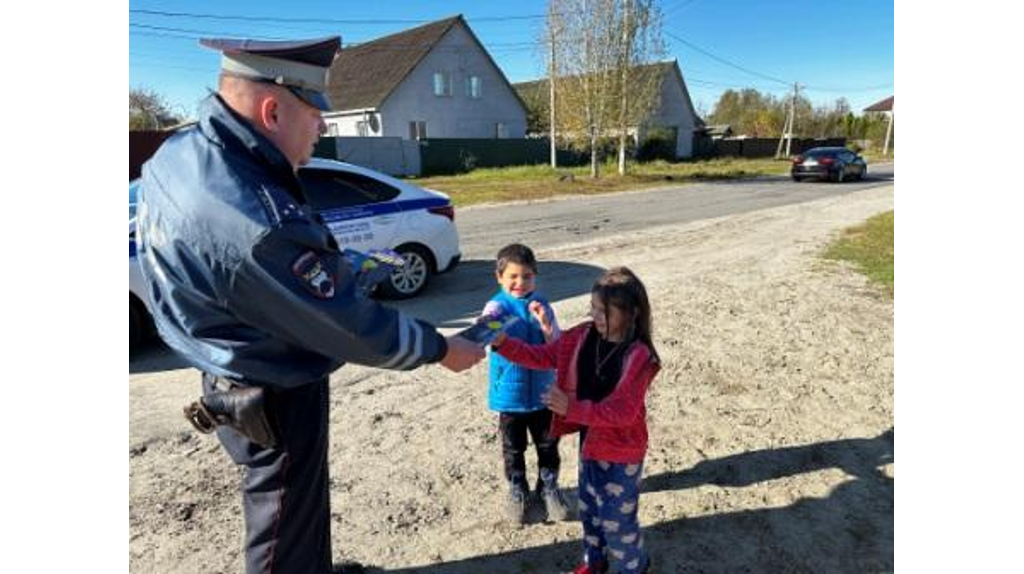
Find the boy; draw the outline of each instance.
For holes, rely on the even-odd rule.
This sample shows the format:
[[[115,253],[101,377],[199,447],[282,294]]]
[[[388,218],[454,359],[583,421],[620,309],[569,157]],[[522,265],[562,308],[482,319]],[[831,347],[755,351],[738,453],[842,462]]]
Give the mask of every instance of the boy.
[[[489,409],[499,412],[499,431],[501,435],[505,475],[509,483],[508,511],[510,520],[517,524],[524,524],[528,489],[524,456],[527,446],[527,432],[531,434],[537,452],[539,473],[535,491],[546,507],[549,520],[560,521],[567,517],[566,505],[557,484],[560,461],[557,438],[550,436],[552,415],[541,400],[541,395],[546,392],[554,380],[554,371],[531,370],[514,364],[495,353],[490,353]],[[554,312],[547,300],[535,291],[537,261],[531,249],[521,244],[511,244],[501,249],[497,255],[496,276],[501,290],[485,305],[483,317],[516,316],[519,320],[509,327],[505,334],[529,344],[540,344],[556,340],[560,334]]]

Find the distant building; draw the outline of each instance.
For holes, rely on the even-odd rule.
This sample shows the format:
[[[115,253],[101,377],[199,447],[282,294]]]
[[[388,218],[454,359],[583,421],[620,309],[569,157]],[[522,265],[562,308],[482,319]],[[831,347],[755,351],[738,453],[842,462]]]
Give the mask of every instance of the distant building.
[[[331,101],[335,109],[324,114],[329,136],[401,137],[406,139],[437,138],[524,138],[526,129],[526,108],[502,72],[460,15],[387,36],[342,50],[331,68],[328,88]]]
[[[641,125],[628,128],[629,134],[642,142],[645,132],[653,128],[660,128],[669,130],[675,134],[675,154],[677,158],[688,158],[694,156],[694,136],[702,131],[704,127],[703,121],[697,115],[677,61],[673,60],[648,65],[643,68],[653,70],[660,75],[661,82],[658,100],[654,110]],[[513,84],[522,99],[527,103],[529,116],[537,119],[546,117],[548,108],[548,79]]]
[[[731,125],[724,124],[722,125],[709,125],[705,127],[705,132],[707,136],[713,139],[720,139],[732,137],[734,134]]]
[[[892,139],[894,116],[894,96],[891,96],[863,109],[866,112],[876,112],[887,113],[889,119],[885,141],[883,148],[883,154],[887,155],[889,151],[890,143]]]
[[[894,103],[894,96],[891,96],[867,107],[862,111],[869,112],[889,112],[893,111]]]

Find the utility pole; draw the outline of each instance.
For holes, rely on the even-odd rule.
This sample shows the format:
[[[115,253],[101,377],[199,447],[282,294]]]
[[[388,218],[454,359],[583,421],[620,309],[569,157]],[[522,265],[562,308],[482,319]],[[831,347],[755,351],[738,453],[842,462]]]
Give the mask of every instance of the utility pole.
[[[549,87],[549,132],[550,154],[550,162],[552,169],[557,169],[556,130],[555,93],[556,65],[556,17],[553,6],[549,2],[549,10],[548,23],[550,38]]]
[[[786,157],[791,157],[791,148],[792,138],[795,127],[795,108],[799,90],[799,84],[794,83],[794,91],[791,106],[789,129],[786,138]]]
[[[628,81],[630,69],[631,51],[633,40],[633,35],[630,29],[630,0],[623,0],[622,44],[620,60],[622,68],[621,72],[620,91],[619,141],[618,160],[618,175],[626,175],[626,159],[625,155],[627,131],[626,123],[628,107]]]
[[[892,107],[889,111],[889,119],[884,147],[883,152],[883,156],[887,156],[889,148],[890,140],[893,128],[894,114],[894,100]]]
[[[583,83],[584,95],[587,101],[586,108],[586,114],[590,140],[590,160],[591,164],[590,175],[592,179],[597,179],[599,175],[599,162],[597,145],[598,133],[596,123],[602,119],[597,117],[596,108],[604,103],[595,101],[594,93],[596,89],[593,84],[597,80],[596,76],[599,71],[595,62],[596,57],[594,51],[592,30],[586,30],[584,34],[584,50]],[[590,14],[588,0],[583,0],[583,14]],[[599,94],[604,97],[603,89]]]
[[[786,148],[785,157],[789,157],[791,152],[791,143],[795,120],[795,107],[798,94],[800,87],[798,83],[794,83],[793,89],[794,89],[790,104],[790,108],[786,119],[784,128],[777,147],[776,158],[782,157],[782,151],[783,143],[785,140]]]

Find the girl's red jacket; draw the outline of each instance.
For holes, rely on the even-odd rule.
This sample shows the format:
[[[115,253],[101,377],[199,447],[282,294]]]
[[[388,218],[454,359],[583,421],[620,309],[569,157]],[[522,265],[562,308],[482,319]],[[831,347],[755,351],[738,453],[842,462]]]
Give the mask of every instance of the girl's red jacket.
[[[560,338],[550,343],[538,345],[530,345],[509,337],[495,350],[511,361],[532,369],[557,369],[556,384],[568,397],[568,408],[565,416],[553,414],[551,430],[553,437],[578,432],[583,425],[588,428],[582,451],[582,459],[622,463],[641,463],[646,453],[648,441],[646,419],[645,395],[650,384],[660,369],[660,365],[653,358],[648,347],[640,341],[634,341],[625,352],[620,379],[612,393],[600,401],[576,400],[578,372],[577,362],[582,346],[594,324],[588,321],[562,333]]]

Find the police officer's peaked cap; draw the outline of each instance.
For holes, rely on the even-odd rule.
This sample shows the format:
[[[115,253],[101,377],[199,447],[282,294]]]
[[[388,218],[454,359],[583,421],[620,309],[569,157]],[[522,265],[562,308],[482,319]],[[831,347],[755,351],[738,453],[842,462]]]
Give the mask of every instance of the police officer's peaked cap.
[[[341,45],[341,37],[335,36],[321,39],[294,41],[267,41],[205,38],[200,40],[201,45],[222,52],[222,71],[228,74],[252,80],[270,82],[286,87],[304,101],[324,111],[332,109],[326,94],[328,71]]]

